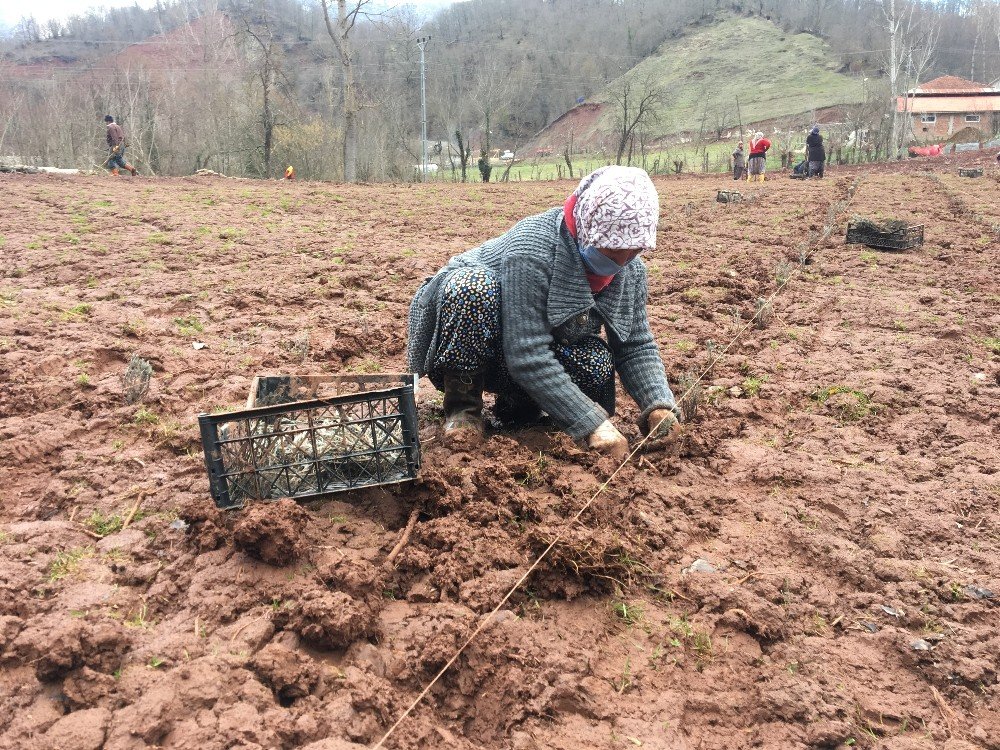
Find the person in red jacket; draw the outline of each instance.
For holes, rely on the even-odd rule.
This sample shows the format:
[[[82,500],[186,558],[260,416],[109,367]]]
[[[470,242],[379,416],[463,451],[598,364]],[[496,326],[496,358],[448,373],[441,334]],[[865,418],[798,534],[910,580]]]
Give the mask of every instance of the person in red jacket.
[[[748,181],[764,181],[766,166],[765,162],[767,150],[771,147],[771,142],[764,137],[762,132],[758,131],[749,142],[750,150],[748,161]]]

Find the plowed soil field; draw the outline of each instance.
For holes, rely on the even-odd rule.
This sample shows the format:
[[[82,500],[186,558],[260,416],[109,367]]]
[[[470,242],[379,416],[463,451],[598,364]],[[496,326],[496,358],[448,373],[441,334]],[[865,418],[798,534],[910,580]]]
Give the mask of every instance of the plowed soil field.
[[[383,745],[387,748],[522,750],[597,748],[1000,748],[1000,473],[1000,183],[987,160],[985,177],[967,180],[948,159],[872,170],[831,170],[826,180],[737,185],[747,200],[724,206],[714,197],[735,184],[719,176],[658,179],[663,211],[657,251],[648,255],[651,322],[675,391],[683,392],[709,365],[680,440],[646,452],[621,470],[575,525],[568,522],[617,466],[544,429],[494,435],[478,450],[442,446],[440,395],[424,380],[418,398],[424,463],[417,482],[344,494],[301,505],[286,500],[227,513],[214,510],[199,441],[197,414],[241,408],[255,373],[395,372],[404,368],[406,312],[415,288],[450,257],[563,200],[575,183],[365,186],[214,180],[0,175],[0,747],[86,750],[372,747],[555,536],[559,543]],[[924,246],[894,254],[843,243],[852,216],[900,219],[925,226]],[[137,404],[125,403],[122,376],[134,353],[152,363],[151,388]],[[621,393],[617,424],[635,442],[637,408]],[[397,555],[387,563],[415,509],[415,525]]]

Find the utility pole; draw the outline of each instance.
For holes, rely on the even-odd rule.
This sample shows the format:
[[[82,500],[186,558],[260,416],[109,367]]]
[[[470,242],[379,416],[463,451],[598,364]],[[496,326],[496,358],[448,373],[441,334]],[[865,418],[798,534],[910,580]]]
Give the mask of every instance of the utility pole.
[[[427,126],[425,87],[425,60],[424,51],[426,43],[432,38],[428,36],[417,39],[417,44],[420,50],[421,92],[421,105],[422,117],[421,140],[421,153],[422,157],[421,172],[421,181],[426,181],[427,171],[427,151],[426,147],[427,139],[427,134],[426,130]]]

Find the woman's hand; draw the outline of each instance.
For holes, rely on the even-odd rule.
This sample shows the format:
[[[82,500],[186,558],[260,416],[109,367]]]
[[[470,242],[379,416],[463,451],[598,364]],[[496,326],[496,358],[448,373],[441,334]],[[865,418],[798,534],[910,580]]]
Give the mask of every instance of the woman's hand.
[[[641,425],[643,433],[648,435],[650,441],[660,440],[669,436],[680,429],[679,422],[674,412],[671,409],[661,408],[654,410],[649,414],[645,425]]]
[[[609,420],[605,420],[587,439],[588,446],[599,453],[609,455],[618,460],[622,460],[628,455],[629,447],[627,440]]]

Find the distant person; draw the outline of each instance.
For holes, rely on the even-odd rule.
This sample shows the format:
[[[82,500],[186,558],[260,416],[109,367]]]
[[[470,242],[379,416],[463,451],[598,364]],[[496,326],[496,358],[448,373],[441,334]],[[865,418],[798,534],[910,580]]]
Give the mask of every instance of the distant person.
[[[825,158],[825,150],[822,137],[818,124],[812,128],[806,139],[806,146],[807,152],[806,156],[808,163],[808,178],[817,177],[821,178],[824,176]]]
[[[757,131],[749,142],[750,150],[748,164],[749,170],[748,181],[764,181],[766,168],[766,152],[771,146],[771,142],[763,136],[763,132]]]
[[[129,171],[132,176],[138,176],[138,170],[126,162],[124,155],[126,146],[124,130],[114,121],[113,116],[109,114],[104,117],[106,125],[106,139],[110,152],[105,166],[110,169],[113,175],[119,175],[119,168]]]
[[[290,165],[286,168],[283,179],[288,180],[295,180],[295,171],[293,166]]]
[[[733,163],[733,178],[736,182],[742,179],[745,171],[745,166],[744,145],[742,141],[739,141],[736,148],[732,153]]]

